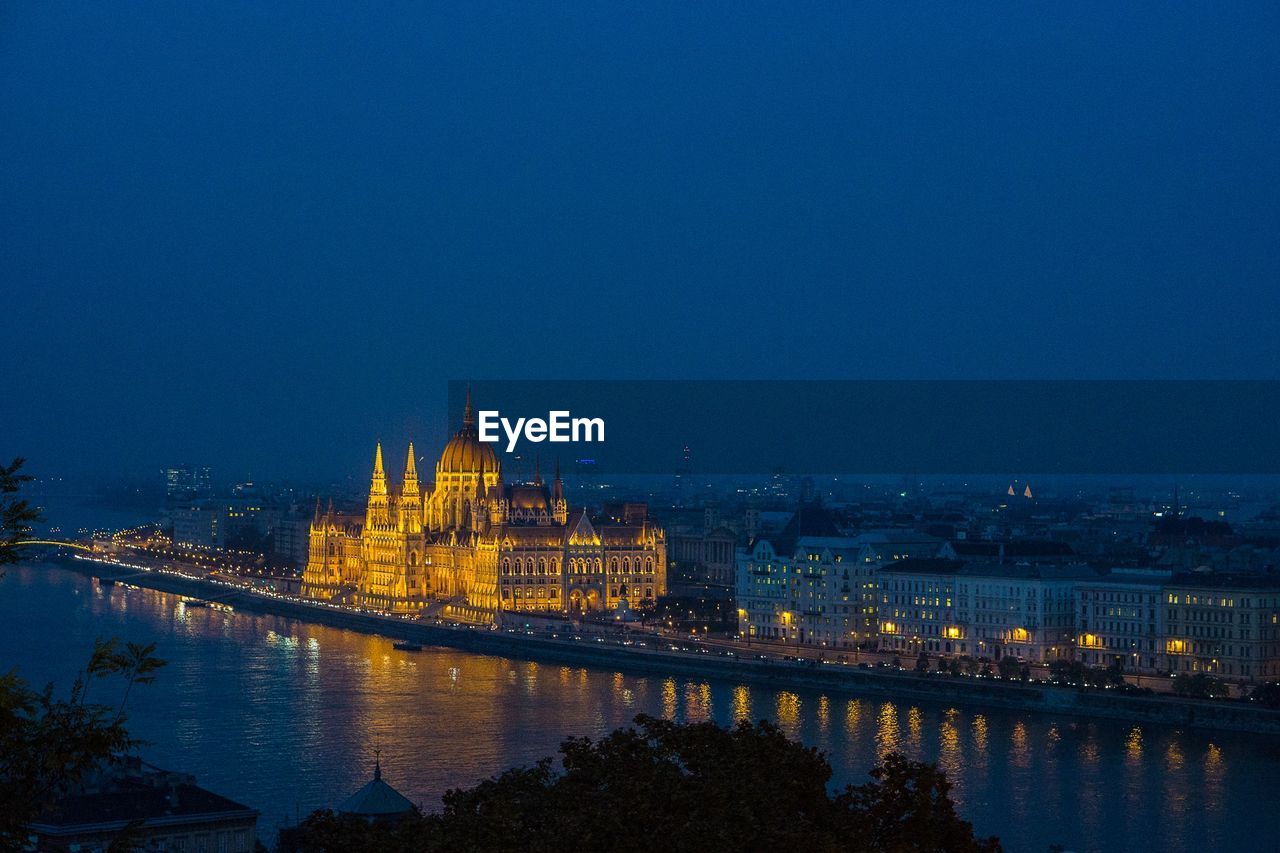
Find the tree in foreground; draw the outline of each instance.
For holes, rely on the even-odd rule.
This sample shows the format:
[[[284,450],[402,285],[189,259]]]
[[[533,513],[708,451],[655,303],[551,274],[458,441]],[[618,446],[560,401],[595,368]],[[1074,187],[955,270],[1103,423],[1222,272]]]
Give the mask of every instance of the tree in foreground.
[[[23,484],[34,479],[29,475],[20,473],[25,460],[18,458],[8,465],[0,465],[0,566],[16,562],[21,554],[20,544],[31,537],[32,525],[39,520],[39,511],[17,496]]]
[[[809,851],[919,851],[999,851],[997,839],[976,839],[971,825],[956,814],[945,775],[934,766],[891,754],[871,773],[872,781],[831,795],[827,788],[832,769],[820,752],[790,740],[772,723],[741,723],[729,730],[712,723],[682,724],[640,715],[634,728],[621,729],[598,741],[575,738],[562,743],[560,771],[549,759],[444,795],[441,814],[411,814],[396,823],[368,824],[356,817],[323,811],[312,814],[292,834],[290,849],[312,853],[344,851],[563,851],[569,849],[627,851],[724,851],[786,849]]]
[[[0,675],[0,850],[23,849],[30,824],[63,793],[97,769],[138,744],[127,733],[124,700],[116,707],[88,701],[89,689],[95,680],[115,676],[125,678],[125,699],[133,685],[150,683],[164,662],[154,657],[154,646],[127,645],[122,648],[117,640],[97,641],[89,663],[74,682],[68,698],[55,697],[52,684],[37,692],[13,671]]]

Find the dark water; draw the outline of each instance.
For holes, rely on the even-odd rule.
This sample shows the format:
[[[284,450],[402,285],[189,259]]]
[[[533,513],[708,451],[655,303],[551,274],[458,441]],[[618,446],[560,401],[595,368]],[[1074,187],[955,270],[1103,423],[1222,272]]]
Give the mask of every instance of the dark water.
[[[129,706],[133,731],[153,743],[142,754],[155,764],[196,773],[203,785],[262,810],[266,838],[296,814],[336,803],[369,779],[374,750],[380,748],[385,777],[412,799],[432,809],[443,791],[554,752],[566,734],[600,736],[643,712],[686,720],[770,717],[792,734],[825,751],[840,782],[861,782],[878,755],[892,748],[942,764],[953,780],[961,810],[982,833],[999,835],[1010,850],[1046,850],[1052,842],[1077,850],[1260,850],[1273,848],[1280,743],[1266,738],[862,699],[804,691],[778,691],[714,680],[646,677],[480,656],[446,649],[396,653],[388,640],[274,617],[186,608],[175,596],[146,590],[99,586],[81,574],[39,565],[11,568],[0,586],[0,670],[17,665],[30,681],[68,684],[98,635],[155,643],[170,662],[154,685],[138,689]],[[99,684],[97,699],[113,699],[113,691]]]

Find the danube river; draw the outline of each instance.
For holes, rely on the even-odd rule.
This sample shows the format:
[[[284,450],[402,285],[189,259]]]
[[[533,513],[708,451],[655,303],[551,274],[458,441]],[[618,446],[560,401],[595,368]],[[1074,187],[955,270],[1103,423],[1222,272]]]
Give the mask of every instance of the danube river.
[[[1073,850],[1274,850],[1274,817],[1280,798],[1273,780],[1280,769],[1280,742],[1269,738],[877,700],[808,691],[789,692],[696,678],[644,677],[434,649],[413,653],[394,651],[386,639],[270,616],[187,607],[174,595],[122,586],[104,587],[75,572],[39,563],[11,568],[0,584],[0,672],[16,666],[29,681],[68,686],[98,636],[154,643],[168,663],[153,685],[136,689],[128,713],[133,733],[150,742],[141,754],[156,765],[195,773],[207,787],[262,810],[263,838],[274,840],[274,828],[320,806],[332,806],[369,779],[377,749],[388,781],[426,809],[434,809],[442,792],[553,753],[565,735],[601,736],[643,712],[682,720],[768,718],[828,755],[837,783],[862,782],[877,756],[894,749],[941,764],[953,781],[961,812],[984,834],[998,834],[1010,851],[1044,851],[1054,842]],[[116,692],[108,683],[94,683],[91,698],[111,702]]]

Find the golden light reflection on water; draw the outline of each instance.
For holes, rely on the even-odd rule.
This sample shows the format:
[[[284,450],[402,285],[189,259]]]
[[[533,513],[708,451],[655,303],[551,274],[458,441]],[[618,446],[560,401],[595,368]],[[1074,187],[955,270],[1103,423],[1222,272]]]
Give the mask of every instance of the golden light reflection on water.
[[[615,699],[623,706],[629,708],[635,705],[635,696],[634,692],[621,672],[615,672],[613,677],[612,688]]]
[[[1010,746],[1008,759],[1010,767],[1009,801],[1011,814],[1015,820],[1027,820],[1032,810],[1033,797],[1042,796],[1042,792],[1034,785],[1030,770],[1032,762],[1030,740],[1025,722],[1017,719],[1010,733]]]
[[[740,721],[744,720],[752,722],[752,712],[751,691],[744,685],[736,685],[733,690],[732,711],[734,721]]]
[[[957,709],[952,708],[944,711],[939,730],[939,753],[938,764],[947,774],[955,787],[953,793],[958,802],[963,802],[964,775],[962,771],[962,747],[957,720],[959,713]]]
[[[850,744],[856,743],[860,736],[859,731],[863,713],[863,704],[861,700],[857,699],[850,699],[846,705],[845,722],[845,730],[849,737]]]
[[[1020,769],[1028,769],[1031,764],[1031,751],[1026,724],[1021,719],[1014,724],[1011,734],[1011,759],[1014,766]]]
[[[973,746],[972,757],[970,763],[975,768],[985,771],[989,762],[989,735],[987,718],[981,714],[975,714],[971,723],[971,739]]]
[[[695,683],[691,682],[685,685],[685,720],[689,722],[701,722],[711,718],[711,692],[709,683]]]
[[[825,735],[828,731],[830,720],[830,701],[826,695],[822,695],[818,697],[817,710],[817,720],[820,731]]]
[[[801,699],[797,694],[787,691],[780,691],[777,696],[776,709],[777,722],[782,731],[790,737],[797,737],[799,734]]]
[[[907,745],[913,756],[920,753],[922,742],[923,716],[920,708],[912,706],[908,709],[907,718],[907,728],[908,734]]]
[[[1202,807],[1209,812],[1216,812],[1221,810],[1223,805],[1223,791],[1226,766],[1222,751],[1216,744],[1211,743],[1207,746],[1204,762],[1204,777]]]
[[[663,717],[673,720],[676,716],[678,708],[678,698],[676,682],[674,678],[667,678],[663,680],[661,694],[663,709]]]
[[[1140,765],[1143,755],[1143,735],[1140,727],[1134,726],[1129,732],[1126,738],[1125,745],[1126,766],[1133,767]]]
[[[888,753],[898,751],[900,744],[900,729],[897,708],[892,702],[884,702],[881,707],[878,715],[876,737],[876,754],[879,759]]]
[[[1180,838],[1186,818],[1185,811],[1188,805],[1189,786],[1187,778],[1187,765],[1185,756],[1177,735],[1169,739],[1164,752],[1163,773],[1161,774],[1163,810],[1167,820],[1171,822],[1169,835]]]

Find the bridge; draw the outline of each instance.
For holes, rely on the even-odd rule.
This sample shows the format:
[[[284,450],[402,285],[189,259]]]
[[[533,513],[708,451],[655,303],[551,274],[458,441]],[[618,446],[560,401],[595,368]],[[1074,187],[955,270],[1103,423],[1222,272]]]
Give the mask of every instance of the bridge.
[[[31,545],[46,545],[72,548],[92,553],[94,549],[92,546],[74,542],[54,540],[45,540],[38,539],[34,540],[22,540],[14,544],[14,547],[19,547]]]

